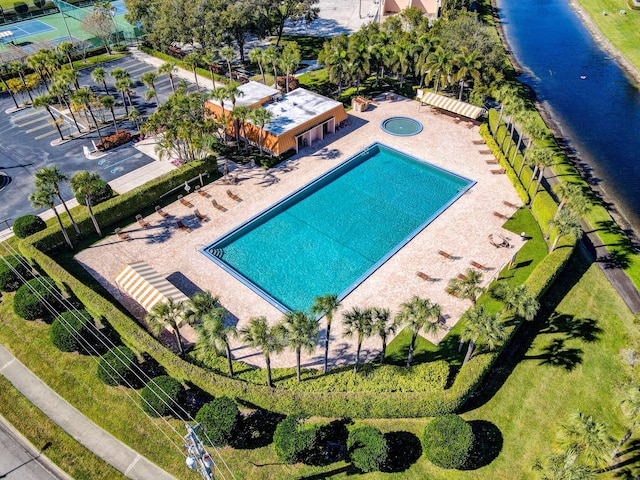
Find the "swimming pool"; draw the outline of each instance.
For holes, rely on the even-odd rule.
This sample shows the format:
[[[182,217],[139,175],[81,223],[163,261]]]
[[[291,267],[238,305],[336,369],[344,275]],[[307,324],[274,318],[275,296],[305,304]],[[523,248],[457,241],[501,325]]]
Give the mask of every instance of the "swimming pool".
[[[472,186],[475,182],[377,142],[265,210],[248,221],[200,250],[206,256],[283,312],[294,310],[308,311],[316,296],[334,293],[341,299],[346,296]]]

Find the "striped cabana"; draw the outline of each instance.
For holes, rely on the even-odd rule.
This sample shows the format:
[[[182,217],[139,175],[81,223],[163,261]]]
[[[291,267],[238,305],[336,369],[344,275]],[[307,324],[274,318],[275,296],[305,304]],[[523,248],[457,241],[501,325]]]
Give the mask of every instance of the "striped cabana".
[[[431,105],[437,108],[468,118],[475,120],[482,112],[483,108],[445,96],[431,92],[423,92],[422,90],[418,90],[418,98],[421,103]]]
[[[151,311],[152,307],[159,302],[167,302],[170,297],[175,302],[180,302],[190,300],[187,296],[158,273],[144,261],[140,261],[125,265],[116,276],[115,280],[118,287],[128,295],[138,302],[147,312]]]

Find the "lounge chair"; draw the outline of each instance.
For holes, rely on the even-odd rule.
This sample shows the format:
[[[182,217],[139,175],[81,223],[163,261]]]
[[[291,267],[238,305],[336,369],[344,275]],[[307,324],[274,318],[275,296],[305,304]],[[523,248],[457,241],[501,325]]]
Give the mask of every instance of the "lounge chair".
[[[118,237],[123,240],[132,240],[131,236],[127,233],[122,231],[121,228],[117,228],[114,230]]]
[[[226,191],[226,192],[229,197],[234,200],[239,202],[243,200],[240,197],[229,190]]]
[[[504,220],[508,220],[508,217],[500,212],[495,211],[494,210],[493,215],[499,218]]]
[[[206,222],[210,220],[209,217],[200,213],[198,209],[195,209],[194,211],[194,215],[196,216],[199,221]]]
[[[497,159],[494,158],[492,159],[485,160],[486,164],[493,165],[495,165],[499,163]]]
[[[472,143],[475,145],[484,145],[485,143],[485,141],[483,140],[474,140]]]
[[[141,214],[138,214],[135,216],[137,223],[138,221],[139,225],[146,229],[149,228],[150,228],[150,224],[143,218]]]
[[[458,279],[463,280],[467,280],[467,276],[461,273],[460,272],[457,276]]]
[[[212,199],[211,202],[214,207],[219,210],[223,212],[227,212],[227,208],[221,205],[214,199]]]
[[[453,256],[445,251],[439,250],[437,253],[447,259],[453,259]]]
[[[506,206],[513,208],[518,208],[520,207],[516,204],[512,203],[508,201],[503,201],[502,203]]]
[[[499,243],[495,240],[493,234],[489,234],[489,240],[492,245],[497,248],[503,247],[507,248],[511,247],[508,241],[504,236],[500,235],[498,235],[500,239]]]
[[[480,270],[486,270],[486,267],[483,265],[479,263],[474,261],[470,261],[470,264],[474,267]]]
[[[185,206],[190,208],[194,206],[188,201],[189,200],[184,199],[182,195],[178,195],[177,199]]]
[[[201,189],[201,186],[197,185],[195,188],[195,192],[204,197],[207,198],[210,196],[208,193]]]
[[[501,169],[493,169],[492,168],[491,173],[495,175],[499,174],[503,174],[507,171],[503,168],[499,168]]]
[[[417,271],[416,274],[418,277],[426,281],[430,281],[431,279],[432,278],[428,275],[420,271]]]
[[[184,224],[181,220],[178,220],[176,223],[176,227],[183,231],[190,232],[191,232],[191,228],[190,228]]]
[[[479,150],[477,151],[481,154],[487,154],[487,155],[492,153],[493,152],[489,149],[481,149],[483,150]]]
[[[160,206],[156,206],[155,209],[156,212],[164,218],[166,218],[170,216],[168,213],[164,212]]]

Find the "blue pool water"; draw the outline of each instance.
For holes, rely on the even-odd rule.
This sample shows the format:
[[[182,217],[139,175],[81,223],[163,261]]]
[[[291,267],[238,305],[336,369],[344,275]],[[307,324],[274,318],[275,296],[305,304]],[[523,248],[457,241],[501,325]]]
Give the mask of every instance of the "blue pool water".
[[[201,250],[207,256],[282,311],[295,310],[308,311],[315,297],[333,292],[343,298],[473,185],[474,181],[439,168],[378,143],[374,144],[269,208]]]

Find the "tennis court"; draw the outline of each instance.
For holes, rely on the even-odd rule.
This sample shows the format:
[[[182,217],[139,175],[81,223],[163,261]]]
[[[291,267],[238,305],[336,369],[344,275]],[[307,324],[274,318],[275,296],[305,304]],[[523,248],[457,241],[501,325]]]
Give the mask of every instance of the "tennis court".
[[[32,19],[14,24],[7,28],[0,30],[0,37],[3,37],[2,33],[11,32],[11,35],[4,37],[4,40],[11,41],[22,38],[45,33],[56,30],[56,28],[41,21]]]

